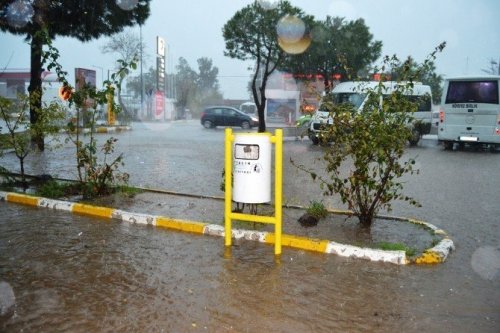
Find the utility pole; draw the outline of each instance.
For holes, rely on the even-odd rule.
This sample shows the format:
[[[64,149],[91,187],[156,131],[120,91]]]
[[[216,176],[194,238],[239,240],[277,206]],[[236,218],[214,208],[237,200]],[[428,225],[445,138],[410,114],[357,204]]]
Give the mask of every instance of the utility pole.
[[[143,71],[143,54],[142,35],[142,25],[139,25],[140,29],[140,75],[141,95],[141,106],[140,108],[141,112],[141,116],[143,116],[144,95],[144,90]]]

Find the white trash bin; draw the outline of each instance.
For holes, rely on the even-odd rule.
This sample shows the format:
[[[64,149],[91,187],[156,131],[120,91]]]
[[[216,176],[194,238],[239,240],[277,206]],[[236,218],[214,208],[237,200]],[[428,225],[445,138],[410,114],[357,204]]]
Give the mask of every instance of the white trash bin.
[[[263,203],[267,203],[271,201],[271,137],[270,133],[243,133],[234,135],[233,150],[233,185],[232,198],[235,202],[252,204]]]

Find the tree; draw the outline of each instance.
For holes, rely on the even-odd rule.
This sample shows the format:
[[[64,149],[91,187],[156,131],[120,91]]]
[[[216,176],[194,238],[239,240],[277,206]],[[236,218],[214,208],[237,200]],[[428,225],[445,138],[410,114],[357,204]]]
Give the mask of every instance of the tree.
[[[181,57],[179,63],[176,67],[177,72],[175,85],[177,94],[177,106],[183,114],[186,108],[194,111],[204,104],[214,104],[222,99],[222,95],[219,91],[218,78],[217,80],[218,68],[213,65],[211,59],[202,57],[197,60],[198,66],[198,72],[191,68],[187,60]]]
[[[15,155],[18,158],[20,166],[21,182],[24,189],[27,189],[27,184],[24,165],[25,159],[30,152],[30,138],[33,133],[42,132],[48,134],[57,134],[62,126],[57,125],[63,121],[67,110],[60,104],[55,101],[43,105],[41,109],[37,110],[38,121],[35,125],[30,123],[28,113],[30,103],[28,95],[19,95],[15,102],[0,96],[0,119],[4,120],[7,134],[3,139],[5,139],[5,145],[12,148]],[[2,132],[2,128],[0,128],[0,133]]]
[[[189,103],[194,103],[195,99],[196,101],[198,75],[189,65],[186,59],[181,57],[179,59],[179,63],[176,67],[177,73],[176,85],[177,97],[177,101],[176,106],[180,109],[182,114],[189,105]]]
[[[30,99],[30,123],[35,124],[38,120],[37,109],[41,108],[42,86],[41,74],[43,69],[43,48],[47,38],[53,39],[57,36],[73,37],[83,42],[98,38],[103,35],[111,35],[120,31],[126,26],[132,26],[136,24],[143,24],[149,15],[150,11],[149,5],[151,0],[124,1],[106,0],[85,0],[45,1],[37,0],[32,2],[12,0],[2,0],[2,7],[7,15],[0,16],[0,30],[20,35],[25,35],[31,47],[31,78],[29,87]],[[43,133],[38,133],[32,139],[33,143],[37,145],[40,150],[44,150],[44,138]],[[135,3],[135,7],[129,6]]]
[[[156,85],[156,76],[157,70],[150,66],[149,71],[143,74],[143,83],[145,91],[150,91],[151,89],[155,89]],[[142,89],[140,75],[134,77],[130,77],[127,81],[126,86],[128,91],[132,92],[135,98],[140,97]]]
[[[111,37],[110,40],[100,49],[104,53],[116,53],[120,59],[128,63],[129,62],[133,61],[134,58],[138,58],[140,51],[144,54],[145,44],[141,42],[140,37],[135,34],[131,32],[121,32]],[[129,118],[132,116],[128,110],[123,102],[121,95],[121,89],[119,89],[118,94],[118,100],[121,107],[125,115]],[[121,87],[122,82],[121,81],[118,87]],[[119,78],[122,80],[124,78]]]
[[[484,72],[488,74],[495,75],[500,75],[500,57],[498,62],[491,58],[489,61],[489,68],[483,69],[481,70]]]
[[[198,66],[198,77],[197,81],[198,93],[198,100],[201,105],[214,104],[218,101],[222,100],[222,95],[219,90],[219,85],[217,77],[220,70],[215,66],[213,66],[212,60],[208,58],[202,57],[197,60]]]
[[[255,64],[252,82],[252,94],[257,108],[259,120],[259,132],[265,132],[266,128],[264,114],[266,99],[265,91],[268,78],[281,64],[288,55],[281,47],[288,41],[278,37],[278,29],[280,20],[292,17],[300,20],[306,26],[302,36],[304,41],[308,39],[308,28],[313,23],[313,18],[304,14],[302,10],[293,6],[287,1],[281,1],[271,8],[262,5],[260,1],[256,1],[237,12],[223,27],[223,35],[226,45],[225,55],[240,60],[253,60]],[[285,30],[285,34],[291,32]],[[260,76],[260,83],[257,82]]]
[[[213,66],[212,60],[208,58],[202,57],[197,60],[199,72],[198,77],[198,84],[199,88],[203,91],[207,91],[213,89],[218,90],[219,88],[217,76],[219,71],[218,68]]]
[[[431,87],[433,101],[436,105],[440,101],[442,93],[442,85],[443,77],[435,72],[436,70],[435,64],[433,60],[430,60],[420,64],[414,60],[410,55],[404,62],[398,61],[394,63],[391,72],[391,76],[392,80],[399,80],[403,77],[411,78],[411,80],[421,82]]]
[[[382,46],[382,41],[373,41],[373,37],[363,19],[359,19],[354,21],[345,21],[344,18],[327,16],[324,21],[316,21],[312,30],[312,43],[308,50],[302,54],[293,57],[289,57],[279,69],[306,77],[310,76],[314,78],[319,74],[323,80],[326,93],[332,88],[332,81],[336,78],[342,81],[351,80],[359,76],[358,73],[366,71],[369,65],[379,58]]]
[[[122,153],[116,157],[112,157],[117,139],[112,137],[108,138],[99,151],[94,131],[90,131],[90,140],[86,143],[81,140],[80,131],[77,126],[80,121],[80,110],[85,109],[90,113],[90,127],[94,128],[98,107],[106,105],[117,112],[121,112],[120,107],[114,104],[114,91],[120,89],[121,84],[130,71],[136,69],[136,57],[130,63],[120,59],[117,62],[119,66],[117,72],[111,74],[110,78],[104,82],[103,88],[99,89],[84,82],[77,91],[73,90],[66,77],[66,73],[58,61],[59,53],[48,38],[47,42],[48,50],[45,55],[45,60],[49,61],[48,70],[54,68],[59,81],[63,84],[62,89],[67,92],[66,99],[70,106],[75,105],[77,110],[76,123],[69,122],[67,126],[68,140],[75,144],[77,171],[81,189],[85,198],[112,193],[115,185],[120,182],[127,183],[129,175],[118,171],[119,167],[124,165]],[[98,154],[103,154],[103,161],[99,162]],[[112,158],[111,163],[108,158]]]
[[[326,148],[323,158],[326,163],[327,176],[320,176],[314,171],[302,165],[297,166],[311,175],[314,180],[318,179],[324,195],[339,195],[342,202],[348,206],[358,218],[362,226],[370,228],[380,208],[390,211],[394,200],[402,200],[419,207],[418,201],[403,194],[403,175],[419,172],[414,169],[415,162],[413,158],[403,159],[406,142],[411,136],[412,128],[407,125],[413,121],[413,114],[418,108],[418,102],[409,100],[405,97],[413,88],[412,78],[416,73],[402,72],[401,81],[389,95],[383,81],[379,81],[375,88],[361,86],[360,92],[369,96],[359,112],[351,103],[335,103],[326,99],[322,108],[330,112],[331,125],[325,128],[324,140],[331,143]],[[436,53],[442,51],[444,43],[436,48],[419,68],[426,68],[428,62],[433,61]],[[383,68],[390,67],[400,61],[395,57],[385,57]]]

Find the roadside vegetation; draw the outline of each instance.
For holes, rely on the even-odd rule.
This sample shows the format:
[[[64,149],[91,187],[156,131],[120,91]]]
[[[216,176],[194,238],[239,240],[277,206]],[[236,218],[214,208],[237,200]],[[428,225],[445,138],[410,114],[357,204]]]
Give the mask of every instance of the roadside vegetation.
[[[397,88],[388,97],[381,79],[376,88],[362,88],[368,99],[362,110],[358,111],[349,103],[335,104],[330,101],[324,101],[324,108],[328,110],[333,123],[327,128],[322,139],[325,147],[323,158],[327,176],[321,176],[309,166],[297,165],[292,161],[298,168],[310,174],[313,180],[319,181],[320,188],[325,196],[339,196],[342,202],[352,211],[363,227],[370,228],[380,210],[391,211],[393,201],[401,200],[415,206],[420,206],[417,200],[404,194],[402,176],[418,174],[414,158],[403,159],[407,141],[413,136],[412,129],[408,124],[413,123],[413,113],[417,108],[417,104],[405,98],[405,92],[412,89],[415,76],[410,70],[410,66],[402,66],[409,71],[403,71]],[[379,72],[384,72],[399,62],[397,56],[385,57],[384,64]],[[425,68],[435,59],[436,53],[442,51],[444,43],[436,48],[419,68]]]
[[[128,184],[129,174],[119,169],[124,166],[122,153],[115,153],[114,145],[118,139],[112,137],[108,138],[102,146],[98,146],[94,131],[86,135],[81,133],[80,126],[84,117],[89,123],[90,128],[95,128],[96,115],[99,107],[106,106],[114,112],[119,112],[120,108],[114,102],[114,91],[121,83],[131,69],[136,69],[136,60],[129,62],[118,60],[119,70],[111,75],[111,80],[105,81],[105,86],[101,89],[97,89],[83,82],[77,82],[78,90],[71,86],[66,78],[67,74],[59,63],[59,52],[52,44],[51,40],[46,33],[40,32],[43,36],[44,45],[48,48],[43,52],[43,63],[47,65],[47,70],[54,70],[63,86],[64,95],[69,107],[74,106],[77,110],[76,122],[68,122],[63,128],[67,135],[66,142],[74,143],[78,180],[77,184],[61,184],[52,180],[52,176],[37,177],[38,184],[34,184],[41,193],[47,194],[53,197],[78,193],[86,199],[107,195],[122,189]],[[22,188],[26,191],[28,184],[25,175],[24,160],[33,148],[33,136],[40,137],[45,137],[49,134],[59,133],[61,128],[60,124],[64,118],[66,107],[54,102],[39,109],[37,123],[30,123],[28,114],[32,100],[33,93],[29,96],[19,96],[17,104],[0,97],[0,116],[5,120],[8,133],[1,138],[6,140],[3,146],[12,148],[20,162]],[[7,182],[9,186],[16,185],[11,179],[16,177],[11,175]],[[39,181],[46,182],[42,187]]]
[[[4,149],[12,150],[19,161],[21,179],[20,184],[23,188],[27,188],[28,184],[26,178],[24,160],[32,150],[31,138],[42,133],[46,136],[50,136],[56,140],[58,139],[57,134],[60,128],[59,125],[64,118],[64,110],[60,104],[53,102],[40,108],[34,109],[37,115],[38,121],[34,124],[30,122],[29,112],[30,108],[32,96],[18,95],[17,100],[13,101],[0,96],[0,117],[5,123],[5,128],[0,128],[0,146]]]

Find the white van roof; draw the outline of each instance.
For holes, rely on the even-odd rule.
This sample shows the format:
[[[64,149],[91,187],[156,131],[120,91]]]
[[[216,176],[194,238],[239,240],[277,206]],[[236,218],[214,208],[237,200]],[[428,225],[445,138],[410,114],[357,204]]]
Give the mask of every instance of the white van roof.
[[[338,84],[332,91],[332,93],[340,93],[357,92],[361,90],[368,89],[375,89],[379,85],[379,81],[346,81]],[[420,82],[413,82],[413,88],[412,95],[418,95],[431,94],[430,86],[424,85]],[[382,83],[386,87],[389,94],[394,89],[398,85],[404,85],[406,82],[388,81]]]
[[[478,74],[480,75],[467,75],[448,77],[444,79],[446,80],[481,80],[485,79],[494,80],[500,80],[500,75]]]

